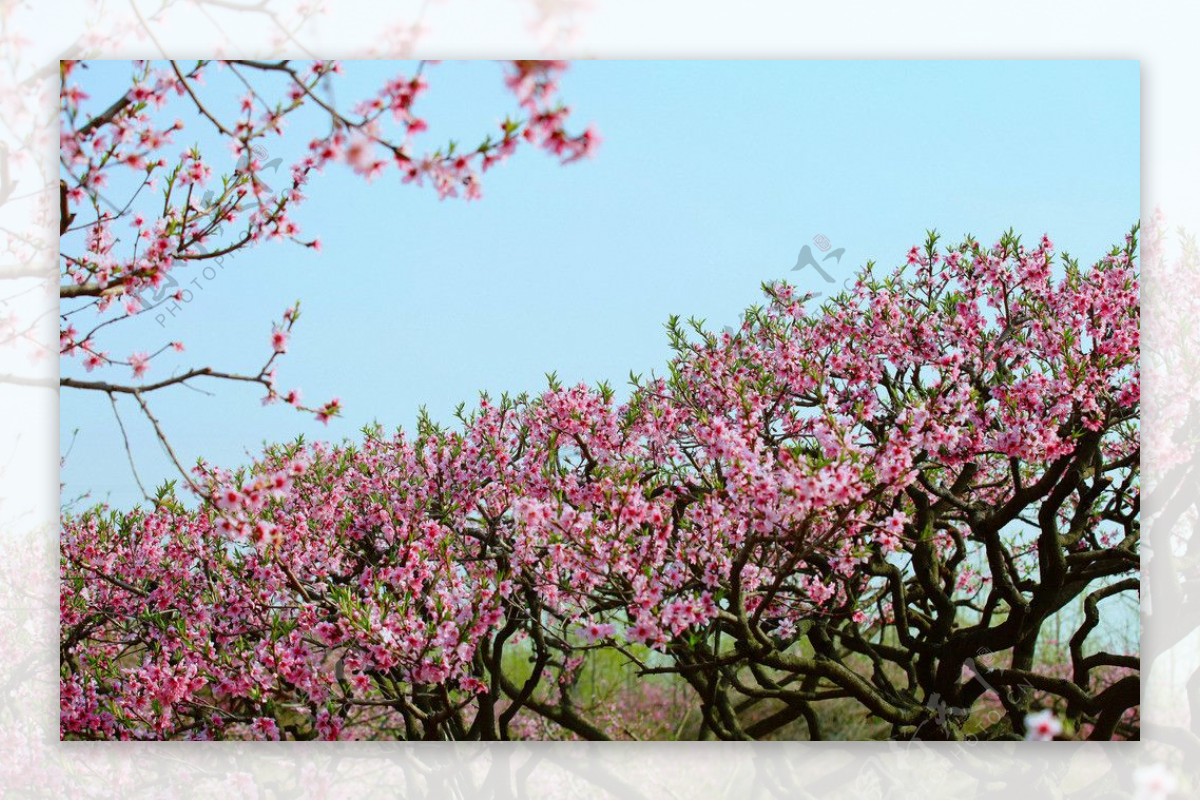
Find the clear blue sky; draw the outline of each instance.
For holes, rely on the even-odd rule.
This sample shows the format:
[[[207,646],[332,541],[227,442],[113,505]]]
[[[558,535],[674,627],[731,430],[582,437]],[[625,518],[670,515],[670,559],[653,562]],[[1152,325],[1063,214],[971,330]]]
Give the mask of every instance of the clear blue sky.
[[[605,141],[594,160],[563,167],[531,150],[486,176],[483,202],[438,201],[432,191],[402,185],[392,171],[369,185],[340,166],[314,178],[298,220],[324,243],[320,254],[292,245],[269,244],[234,256],[165,327],[148,314],[107,342],[117,356],[163,339],[183,339],[189,352],[153,362],[148,380],[200,363],[241,371],[256,370],[266,352],[270,324],[293,299],[302,298],[304,314],[279,372],[281,388],[301,387],[308,402],[340,396],[346,413],[327,426],[280,406],[261,408],[257,389],[201,381],[212,397],[176,387],[150,397],[185,464],[200,456],[229,467],[244,462],[267,440],[353,437],[367,421],[410,427],[422,403],[440,420],[479,392],[539,390],[552,369],[565,381],[614,381],[662,366],[669,353],[661,324],[672,313],[705,317],[716,327],[736,322],[743,308],[758,301],[761,281],[786,278],[816,292],[828,288],[814,271],[791,272],[800,248],[821,233],[846,255],[825,267],[841,280],[868,259],[896,265],[930,227],[955,240],[969,232],[990,243],[1009,226],[1031,238],[1048,232],[1060,247],[1089,262],[1121,238],[1139,216],[1139,70],[1136,62],[574,62],[562,85],[579,123],[596,122]],[[107,397],[63,390],[61,405],[62,449],[75,442],[63,471],[64,499],[89,490],[92,498],[127,507],[139,500]],[[494,63],[470,62],[433,65],[425,106],[432,142],[453,135],[471,145],[511,108]],[[152,486],[173,475],[146,422],[128,404],[122,407],[143,481]],[[363,96],[401,64],[349,63],[337,97],[342,103]],[[97,100],[118,93],[124,65],[95,69],[84,85]],[[223,148],[214,158],[219,168],[233,165]]]

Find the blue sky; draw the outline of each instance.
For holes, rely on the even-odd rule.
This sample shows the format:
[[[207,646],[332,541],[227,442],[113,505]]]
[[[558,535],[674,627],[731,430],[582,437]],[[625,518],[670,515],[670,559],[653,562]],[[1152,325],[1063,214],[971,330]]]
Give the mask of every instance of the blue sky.
[[[324,244],[320,253],[285,244],[268,244],[230,257],[210,280],[200,276],[191,301],[165,321],[146,314],[107,342],[115,356],[173,338],[187,342],[187,354],[153,362],[149,380],[198,363],[251,372],[262,362],[272,321],[297,297],[305,310],[279,372],[280,388],[299,386],[309,402],[340,396],[345,415],[327,426],[278,406],[262,408],[257,390],[209,382],[213,397],[177,388],[150,397],[184,463],[201,456],[228,467],[244,462],[268,440],[354,437],[365,422],[411,426],[422,403],[440,420],[479,392],[541,390],[551,369],[565,381],[623,380],[661,366],[670,354],[661,325],[673,313],[707,318],[714,327],[736,322],[743,308],[760,300],[760,282],[785,278],[815,292],[830,288],[812,271],[791,272],[801,248],[821,234],[846,255],[825,267],[841,281],[868,259],[892,266],[932,227],[954,240],[969,232],[990,243],[1009,226],[1031,238],[1045,233],[1082,261],[1091,261],[1122,237],[1139,216],[1139,70],[1136,62],[1033,62],[582,61],[573,63],[561,86],[579,124],[596,122],[604,141],[595,159],[565,167],[531,150],[486,175],[481,202],[438,201],[432,191],[402,185],[393,171],[368,184],[340,166],[315,177],[297,219]],[[92,498],[127,507],[140,500],[107,397],[64,390],[61,399],[64,499],[89,491]],[[431,144],[452,136],[473,144],[511,109],[495,63],[461,61],[428,67],[430,91],[423,105]],[[148,425],[129,404],[122,409],[141,476],[151,486],[173,474]],[[349,63],[337,97],[342,104],[365,95],[404,64]],[[98,100],[119,94],[125,65],[110,63],[90,72],[83,85]],[[217,168],[232,168],[233,157],[221,148],[213,157]],[[296,153],[285,145],[271,152],[288,159]],[[64,375],[82,371],[64,361]]]

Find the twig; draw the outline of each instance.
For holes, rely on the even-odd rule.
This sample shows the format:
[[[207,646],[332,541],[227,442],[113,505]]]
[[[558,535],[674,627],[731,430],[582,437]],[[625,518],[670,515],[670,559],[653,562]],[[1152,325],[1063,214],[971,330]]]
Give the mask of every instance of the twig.
[[[197,484],[193,481],[178,459],[157,419],[150,410],[140,391],[134,389],[132,393],[146,416],[153,426],[160,442],[179,472],[191,489],[199,495],[204,494]]]
[[[123,439],[126,452],[131,469],[136,482],[144,498],[148,501],[153,501],[153,499],[147,492],[142,482],[138,473],[126,429],[124,425],[117,406],[115,394],[110,392],[108,396]]]

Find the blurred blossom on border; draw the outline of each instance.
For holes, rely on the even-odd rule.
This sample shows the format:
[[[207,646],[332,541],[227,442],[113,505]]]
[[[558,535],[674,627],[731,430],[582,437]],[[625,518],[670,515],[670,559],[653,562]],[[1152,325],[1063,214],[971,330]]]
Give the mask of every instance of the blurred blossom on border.
[[[1174,773],[1164,764],[1160,762],[1139,766],[1133,770],[1134,797],[1141,799],[1165,799],[1176,790],[1177,783]]]

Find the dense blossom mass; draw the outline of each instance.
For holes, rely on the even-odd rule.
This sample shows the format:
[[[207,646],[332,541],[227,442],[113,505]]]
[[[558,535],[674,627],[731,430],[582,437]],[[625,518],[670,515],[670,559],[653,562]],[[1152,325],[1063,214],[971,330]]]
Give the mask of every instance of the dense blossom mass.
[[[636,379],[623,403],[608,386],[551,386],[541,394],[481,400],[449,428],[424,418],[414,433],[367,430],[361,443],[279,445],[236,472],[201,464],[192,476],[204,499],[195,509],[164,493],[152,508],[123,512],[102,508],[64,517],[62,538],[61,733],[66,738],[463,738],[684,736],[738,739],[775,736],[801,724],[814,740],[823,736],[821,711],[835,704],[881,721],[883,737],[1137,737],[1137,655],[1108,652],[1095,638],[1101,601],[1137,589],[1139,525],[1139,316],[1135,234],[1090,268],[1056,255],[1048,238],[1029,248],[1009,234],[990,248],[971,240],[943,249],[934,235],[888,275],[867,266],[850,291],[821,305],[784,284],[768,285],[765,304],[747,311],[739,330],[718,334],[672,319],[667,328],[675,354],[664,375]],[[683,713],[661,732],[612,707],[655,692],[664,680],[684,692]],[[1066,619],[1075,631],[1057,657],[1046,654],[1045,627]],[[621,670],[630,680],[605,696],[595,666]]]

